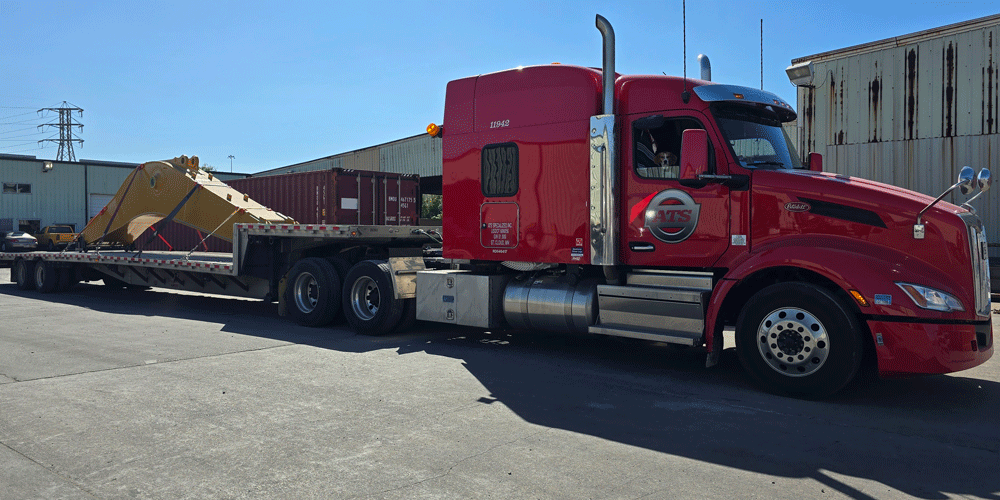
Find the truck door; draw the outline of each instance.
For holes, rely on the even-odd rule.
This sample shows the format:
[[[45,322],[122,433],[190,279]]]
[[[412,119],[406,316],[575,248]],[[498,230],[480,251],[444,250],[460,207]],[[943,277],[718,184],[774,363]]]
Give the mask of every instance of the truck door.
[[[686,187],[678,180],[682,131],[693,128],[704,129],[709,118],[697,112],[686,110],[682,112],[666,112],[629,115],[623,125],[624,134],[621,175],[622,198],[621,217],[623,262],[627,265],[703,268],[712,266],[727,249],[730,243],[730,187],[711,183],[701,187]],[[727,167],[714,149],[722,140],[709,127],[709,157],[710,173],[726,174]]]

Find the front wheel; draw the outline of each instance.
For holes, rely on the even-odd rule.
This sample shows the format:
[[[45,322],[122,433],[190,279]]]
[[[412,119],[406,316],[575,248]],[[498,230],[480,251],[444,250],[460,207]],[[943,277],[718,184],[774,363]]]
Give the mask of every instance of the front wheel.
[[[405,308],[405,302],[395,297],[389,266],[387,262],[370,260],[357,263],[347,274],[344,280],[343,301],[344,314],[350,326],[357,332],[364,335],[385,335],[391,333],[399,324]]]
[[[862,328],[853,311],[829,291],[807,283],[793,282],[773,285],[762,290],[752,297],[740,314],[737,324],[737,352],[741,363],[753,379],[767,390],[796,396],[815,397],[829,396],[847,385],[858,372],[863,352]]]

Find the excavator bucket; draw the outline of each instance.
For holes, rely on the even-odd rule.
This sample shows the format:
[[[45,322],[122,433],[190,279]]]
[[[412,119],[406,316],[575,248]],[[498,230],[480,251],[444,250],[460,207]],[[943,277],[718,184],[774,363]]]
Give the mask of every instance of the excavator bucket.
[[[295,223],[292,219],[261,205],[217,179],[210,173],[198,169],[198,157],[181,156],[172,160],[149,162],[137,167],[122,185],[114,197],[101,212],[90,221],[79,237],[84,245],[106,244],[129,246],[149,227],[165,219],[172,220],[232,242],[234,223]]]

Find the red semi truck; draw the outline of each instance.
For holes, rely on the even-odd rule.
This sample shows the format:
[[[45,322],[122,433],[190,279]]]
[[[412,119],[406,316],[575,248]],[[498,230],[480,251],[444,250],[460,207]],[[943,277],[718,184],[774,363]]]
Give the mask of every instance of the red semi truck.
[[[413,318],[490,329],[540,330],[652,340],[704,349],[709,367],[719,360],[726,326],[735,328],[737,354],[750,377],[770,391],[814,397],[833,394],[854,378],[866,362],[885,376],[955,372],[981,364],[993,354],[987,246],[983,225],[972,209],[872,181],[821,172],[821,157],[813,152],[804,166],[780,126],[796,117],[792,107],[774,94],[751,88],[676,77],[618,75],[614,68],[614,32],[600,15],[596,25],[605,37],[603,69],[558,64],[520,68],[458,80],[448,83],[443,127],[427,127],[443,140],[443,220],[442,227],[297,224],[235,224],[233,256],[177,256],[85,251],[0,255],[14,262],[13,280],[48,292],[78,281],[104,278],[112,284],[179,288],[251,296],[279,302],[279,309],[303,325],[324,325],[342,313],[357,332],[376,335],[399,331]],[[975,181],[968,166],[952,189],[971,190]],[[989,170],[982,169],[977,180],[982,191],[989,187]]]

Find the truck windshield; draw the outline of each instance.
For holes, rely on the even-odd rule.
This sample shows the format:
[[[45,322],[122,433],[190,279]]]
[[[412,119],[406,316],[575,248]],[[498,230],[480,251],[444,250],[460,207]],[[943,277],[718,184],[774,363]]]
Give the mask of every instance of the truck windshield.
[[[720,103],[712,107],[712,111],[736,159],[745,167],[775,169],[799,169],[803,167],[793,145],[782,127],[776,113],[765,108]]]

